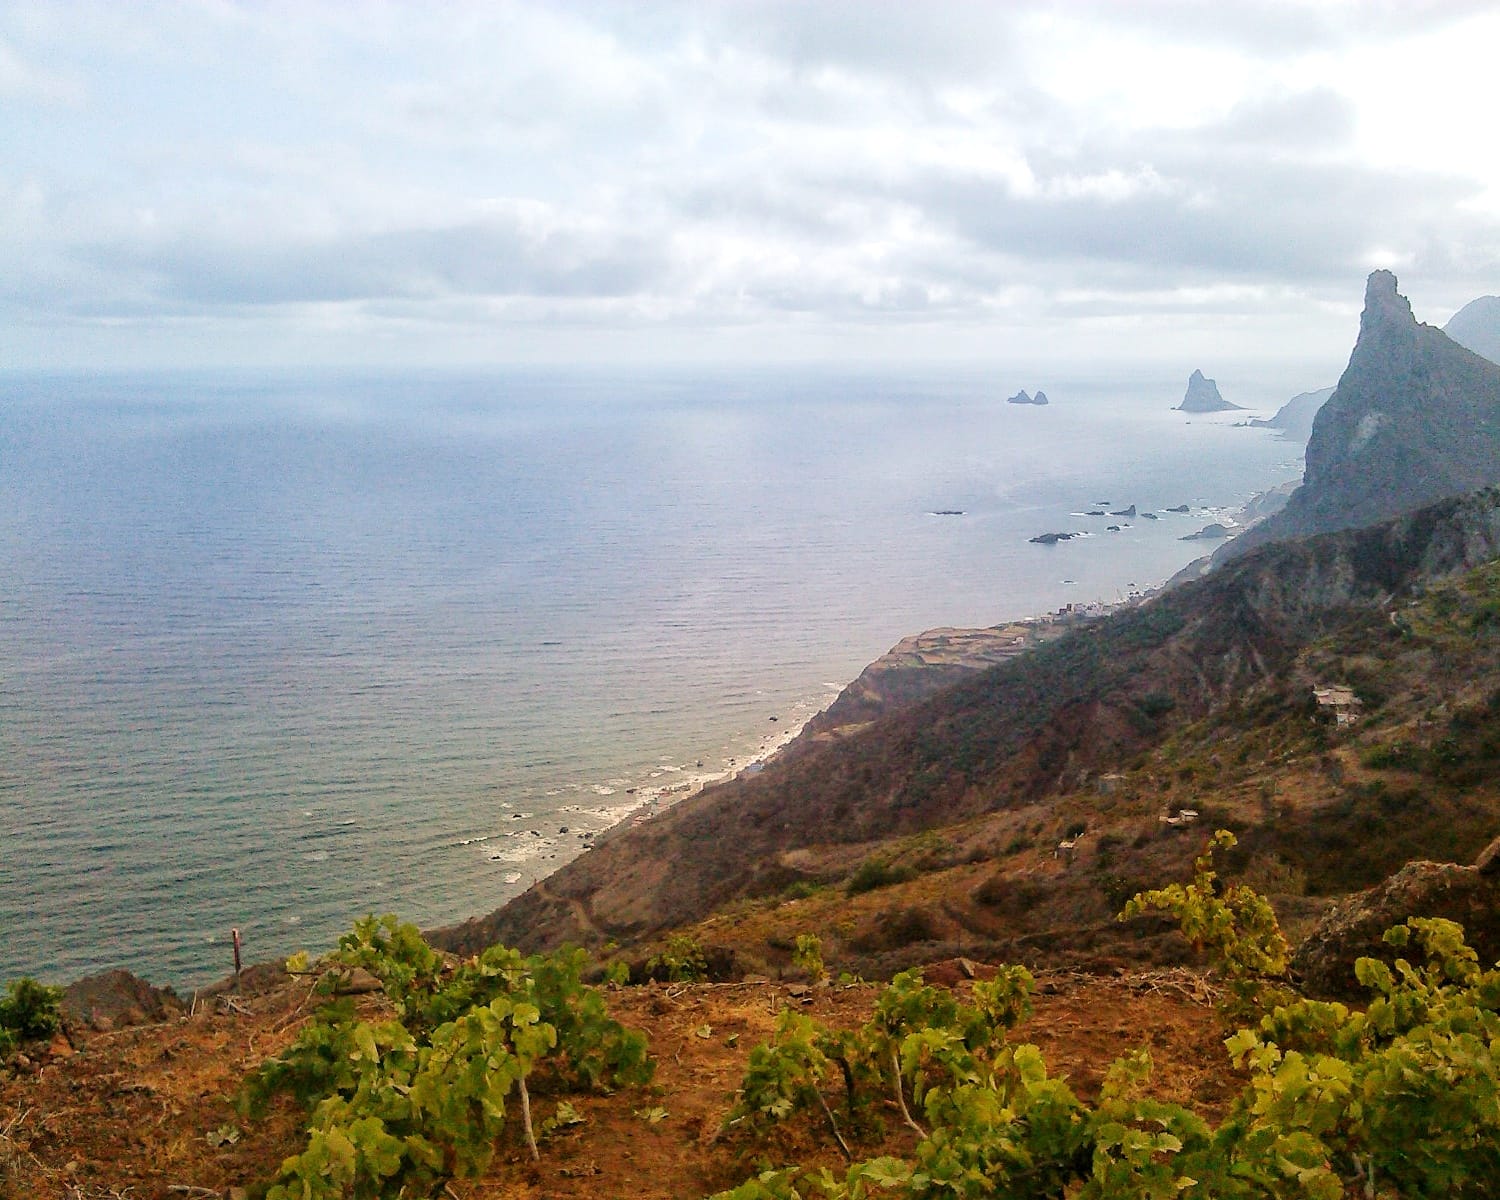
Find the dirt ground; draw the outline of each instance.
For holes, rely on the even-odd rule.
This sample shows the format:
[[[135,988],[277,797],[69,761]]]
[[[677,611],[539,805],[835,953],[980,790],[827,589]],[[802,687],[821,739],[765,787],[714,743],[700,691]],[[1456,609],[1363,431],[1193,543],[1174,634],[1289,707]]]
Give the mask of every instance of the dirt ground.
[[[232,1099],[244,1074],[290,1041],[311,1012],[307,984],[290,984],[256,995],[223,997],[208,1010],[162,1025],[61,1039],[0,1073],[0,1199],[12,1200],[179,1200],[183,1197],[239,1197],[242,1189],[273,1174],[282,1158],[301,1149],[300,1114],[288,1106],[253,1124],[237,1114]],[[867,1018],[879,986],[817,987],[754,980],[742,983],[629,987],[610,992],[610,1009],[620,1020],[647,1033],[659,1068],[651,1086],[611,1095],[539,1095],[533,1101],[539,1122],[567,1098],[586,1119],[543,1140],[540,1164],[531,1163],[518,1134],[508,1131],[486,1176],[450,1185],[458,1200],[566,1200],[573,1197],[660,1200],[699,1197],[738,1183],[761,1162],[837,1162],[831,1144],[809,1132],[775,1146],[748,1146],[717,1136],[752,1047],[770,1037],[779,1011],[790,1004],[829,1024],[854,1025]],[[1208,991],[1199,976],[1182,970],[1100,977],[1072,974],[1039,975],[1034,1017],[1013,1036],[1040,1045],[1052,1070],[1086,1098],[1094,1094],[1110,1061],[1129,1049],[1149,1045],[1157,1066],[1155,1092],[1216,1117],[1237,1090]],[[963,989],[965,973],[952,963],[929,968],[928,980]],[[909,1150],[909,1135],[894,1132],[884,1142],[856,1145],[857,1153]]]

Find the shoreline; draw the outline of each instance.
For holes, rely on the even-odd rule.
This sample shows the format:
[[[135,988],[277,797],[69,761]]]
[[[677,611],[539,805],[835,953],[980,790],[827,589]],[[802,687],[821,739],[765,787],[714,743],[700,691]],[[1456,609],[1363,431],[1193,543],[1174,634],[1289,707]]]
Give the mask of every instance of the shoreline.
[[[779,716],[769,718],[781,727],[777,733],[762,737],[756,748],[742,762],[737,756],[726,760],[726,765],[718,770],[694,769],[694,773],[677,782],[657,787],[626,789],[636,797],[633,803],[615,806],[620,815],[591,841],[596,845],[611,840],[627,830],[650,820],[681,802],[698,795],[707,789],[740,777],[757,773],[800,736],[810,723],[830,706],[850,685],[844,684],[820,706],[814,708],[812,700],[794,704],[794,711],[809,710],[793,721]],[[532,884],[548,877],[537,875]]]
[[[641,796],[634,804],[616,806],[619,816],[589,844],[602,844],[710,788],[763,769],[856,686],[870,670],[903,655],[921,657],[919,644],[938,636],[945,640],[970,636],[1011,639],[1013,631],[1022,631],[1008,650],[995,654],[981,648],[968,669],[984,670],[1015,657],[1073,629],[1149,601],[1182,582],[1199,577],[1207,567],[1211,554],[1198,557],[1175,573],[1145,587],[1134,586],[1119,599],[1068,603],[1055,610],[1008,618],[984,627],[937,627],[907,635],[870,662],[857,676],[837,688],[830,698],[772,736],[762,738],[757,749],[741,763],[731,757],[724,768],[692,775],[678,784],[626,791]],[[1224,542],[1234,540],[1280,507],[1293,488],[1301,483],[1300,477],[1256,492],[1238,506],[1204,506],[1201,513],[1225,524],[1231,532]],[[533,875],[528,887],[548,878],[565,864],[560,864],[544,875]],[[906,664],[918,670],[939,664]],[[810,707],[812,702],[804,701],[794,707]],[[1267,507],[1278,496],[1282,504]]]
[[[470,919],[503,906],[576,859],[592,845],[602,844],[719,784],[760,770],[778,757],[858,681],[858,674],[841,685],[823,684],[813,694],[781,699],[765,720],[776,724],[730,735],[719,752],[679,758],[636,769],[633,780],[615,777],[592,785],[579,783],[573,797],[544,811],[519,811],[536,803],[520,799],[503,806],[511,820],[495,820],[487,830],[458,838],[453,846],[472,846],[487,859],[497,882],[487,909],[483,901],[465,916]],[[1003,620],[977,631],[992,633],[1014,627],[1026,628],[1025,647],[1154,597],[1175,582],[1175,575],[1115,600],[1068,603],[1056,609]],[[1238,534],[1251,525],[1243,516],[1273,488],[1256,493],[1241,505],[1219,509]],[[191,988],[199,972],[189,970],[170,986]],[[430,929],[452,922],[440,915],[432,925],[413,912],[407,917]],[[917,634],[901,640],[867,665],[875,664]],[[581,817],[584,830],[569,817]]]

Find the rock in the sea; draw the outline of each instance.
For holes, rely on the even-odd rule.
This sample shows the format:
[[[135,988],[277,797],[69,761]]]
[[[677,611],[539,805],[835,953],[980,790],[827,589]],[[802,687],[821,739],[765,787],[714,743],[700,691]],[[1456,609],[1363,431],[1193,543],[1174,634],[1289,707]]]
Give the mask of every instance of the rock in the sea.
[[[1023,389],[1013,396],[1008,398],[1007,403],[1021,405],[1047,405],[1049,402],[1044,392],[1038,391],[1035,396],[1031,396]]]
[[[1038,535],[1028,540],[1035,544],[1051,545],[1061,541],[1070,540],[1079,535],[1069,532],[1054,532]]]
[[[1186,513],[1190,512],[1190,506],[1187,504],[1179,504],[1181,505],[1171,506],[1165,509],[1165,511],[1177,513]]]
[[[183,1012],[185,1006],[170,988],[153,986],[125,970],[115,969],[89,976],[66,987],[62,1002],[63,1016],[68,1022],[101,1030],[164,1021]]]
[[[1038,390],[1032,398],[1032,404],[1040,406],[1045,406],[1049,404],[1048,397],[1044,391]]]
[[[1353,974],[1356,959],[1371,956],[1389,962],[1400,956],[1414,962],[1421,951],[1414,945],[1398,952],[1382,940],[1385,930],[1413,917],[1442,917],[1463,925],[1468,942],[1478,953],[1481,965],[1494,964],[1500,957],[1500,880],[1473,867],[1419,861],[1410,863],[1376,887],[1344,898],[1328,913],[1295,953],[1292,966],[1308,995],[1353,998],[1366,996]]]
[[[1136,505],[1132,503],[1125,509],[1112,511],[1109,515],[1131,518],[1135,517],[1137,513]]]
[[[1195,369],[1190,377],[1183,401],[1176,410],[1191,413],[1207,413],[1236,410],[1241,407],[1225,401],[1221,395],[1214,380],[1205,377],[1201,371]]]
[[[1226,538],[1230,536],[1230,531],[1220,523],[1211,523],[1195,533],[1184,536],[1178,540],[1217,540]]]

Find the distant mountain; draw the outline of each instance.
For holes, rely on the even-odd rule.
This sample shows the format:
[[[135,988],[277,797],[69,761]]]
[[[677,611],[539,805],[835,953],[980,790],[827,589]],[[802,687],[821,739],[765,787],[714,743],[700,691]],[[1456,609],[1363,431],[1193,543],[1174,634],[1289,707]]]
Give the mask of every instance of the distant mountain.
[[[1008,398],[1007,403],[1018,405],[1047,405],[1049,402],[1045,392],[1039,390],[1034,397],[1030,395],[1023,389],[1016,394]]]
[[[1369,277],[1358,340],[1333,395],[1317,413],[1307,450],[1304,480],[1284,509],[1223,548],[1215,559],[1231,558],[1268,541],[1366,525],[1412,511],[1435,500],[1500,482],[1500,367],[1456,343],[1440,330],[1417,322],[1390,271],[1378,270]]]
[[[1217,387],[1216,381],[1205,377],[1200,370],[1195,369],[1190,377],[1183,401],[1175,410],[1192,413],[1206,413],[1235,410],[1241,407],[1224,400]]]
[[[1455,341],[1492,362],[1500,363],[1500,296],[1483,296],[1472,301],[1457,312],[1443,328],[1445,333]]]
[[[1271,428],[1281,431],[1282,439],[1304,443],[1309,440],[1313,424],[1317,413],[1335,391],[1334,386],[1302,393],[1290,399],[1271,419],[1251,419],[1249,423],[1252,427]]]

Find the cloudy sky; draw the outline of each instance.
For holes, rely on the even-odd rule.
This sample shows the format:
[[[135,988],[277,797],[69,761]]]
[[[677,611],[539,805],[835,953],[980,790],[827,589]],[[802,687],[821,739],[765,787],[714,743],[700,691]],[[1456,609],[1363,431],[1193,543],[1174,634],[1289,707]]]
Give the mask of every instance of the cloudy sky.
[[[1140,363],[1278,361],[1330,383],[1349,353],[1367,271],[1394,268],[1421,318],[1439,325],[1468,299],[1500,291],[1499,7],[1492,3],[924,2],[548,3],[0,3],[0,366],[717,361]]]

